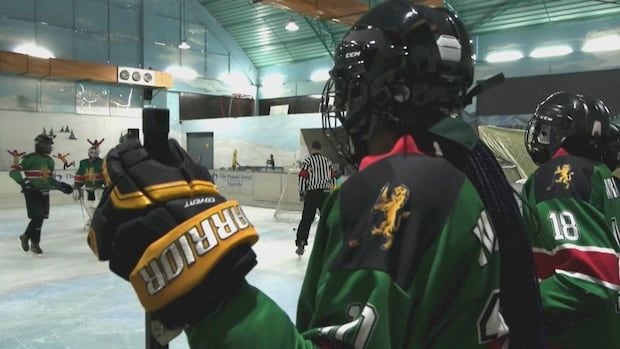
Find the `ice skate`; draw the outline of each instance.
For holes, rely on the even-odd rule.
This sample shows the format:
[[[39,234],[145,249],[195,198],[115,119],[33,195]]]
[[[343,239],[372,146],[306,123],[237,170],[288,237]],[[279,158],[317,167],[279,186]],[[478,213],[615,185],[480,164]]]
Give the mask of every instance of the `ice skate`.
[[[24,235],[26,234],[23,234],[19,236],[19,240],[22,248],[24,252],[28,252],[30,248],[28,238]]]
[[[295,252],[300,258],[304,253],[304,247],[305,246],[302,245],[298,246]]]
[[[34,241],[31,245],[31,249],[33,254],[38,255],[42,255],[43,253],[43,252],[38,243],[34,243]]]

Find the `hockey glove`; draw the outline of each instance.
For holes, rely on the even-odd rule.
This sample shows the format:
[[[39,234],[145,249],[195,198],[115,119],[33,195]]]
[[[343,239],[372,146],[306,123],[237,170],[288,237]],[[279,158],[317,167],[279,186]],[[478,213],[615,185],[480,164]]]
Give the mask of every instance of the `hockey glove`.
[[[194,162],[175,140],[169,140],[169,146],[175,158],[175,166],[163,165],[152,158],[137,140],[131,139],[119,145],[108,154],[104,167],[104,178],[107,187],[92,220],[88,238],[88,244],[100,260],[109,260],[109,267],[115,273],[130,282],[146,311],[151,312],[152,318],[160,321],[168,328],[182,327],[199,321],[224,300],[236,291],[246,275],[256,263],[251,247],[259,238],[237,202],[227,200],[219,194],[208,171]]]
[[[73,193],[73,187],[70,185],[66,183],[62,182],[58,182],[57,187],[61,192],[68,195]]]

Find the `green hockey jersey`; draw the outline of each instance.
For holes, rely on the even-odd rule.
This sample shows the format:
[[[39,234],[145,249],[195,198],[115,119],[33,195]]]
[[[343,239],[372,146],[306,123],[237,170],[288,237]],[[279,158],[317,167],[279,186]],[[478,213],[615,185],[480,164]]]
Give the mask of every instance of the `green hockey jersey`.
[[[478,194],[467,178],[444,159],[428,157],[419,153],[411,137],[399,141],[391,153],[369,165],[349,179],[331,194],[323,209],[298,306],[296,327],[278,306],[258,289],[246,284],[233,296],[207,317],[186,331],[191,348],[280,349],[323,348],[434,348],[489,348],[503,341],[508,330],[499,311],[499,256],[497,239]]]
[[[618,263],[620,240],[616,218],[620,212],[620,203],[617,186],[609,169],[601,163],[596,163],[584,158],[573,156],[557,156],[540,167],[526,182],[523,191],[526,202],[523,206],[525,219],[528,225],[540,283],[548,343],[558,348],[620,348],[620,310],[619,305],[620,277]]]
[[[54,160],[49,156],[33,152],[23,157],[20,162],[19,166],[13,167],[9,172],[10,177],[16,182],[21,185],[25,182],[29,182],[41,191],[44,192],[48,191],[53,188],[58,188],[58,183],[54,176]],[[22,171],[24,175],[22,177]]]
[[[76,188],[80,188],[84,186],[88,189],[96,189],[104,187],[103,170],[103,159],[98,157],[93,160],[89,159],[84,159],[80,161],[78,170],[74,176],[74,184]]]

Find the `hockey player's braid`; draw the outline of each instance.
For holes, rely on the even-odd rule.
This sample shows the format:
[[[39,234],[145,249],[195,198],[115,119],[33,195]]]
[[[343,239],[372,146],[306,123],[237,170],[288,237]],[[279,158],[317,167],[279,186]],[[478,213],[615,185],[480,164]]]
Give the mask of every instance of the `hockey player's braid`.
[[[510,348],[543,348],[543,343],[542,307],[540,301],[537,281],[534,272],[534,266],[533,257],[518,206],[514,198],[512,188],[506,179],[501,168],[487,146],[479,141],[472,151],[451,142],[441,142],[444,157],[463,172],[473,184],[481,198],[498,236],[501,264],[501,306],[504,316],[511,327]]]

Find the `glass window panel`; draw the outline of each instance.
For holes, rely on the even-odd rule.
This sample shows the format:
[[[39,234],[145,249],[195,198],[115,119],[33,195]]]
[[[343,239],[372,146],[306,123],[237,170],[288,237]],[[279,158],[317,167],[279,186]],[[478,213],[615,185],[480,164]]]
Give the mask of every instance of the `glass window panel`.
[[[114,6],[126,8],[131,8],[135,10],[140,10],[142,1],[140,0],[110,0],[110,4]]]
[[[206,31],[205,27],[199,24],[191,23],[186,23],[185,34],[186,39],[190,45],[192,50],[205,50],[206,46]]]
[[[101,115],[109,115],[109,87],[105,85],[89,83],[78,83],[76,86],[76,112],[80,114]]]
[[[110,64],[125,66],[136,67],[141,67],[141,63],[142,49],[141,43],[137,41],[129,41],[121,39],[113,39],[110,43]]]
[[[37,111],[37,98],[38,80],[33,78],[19,77],[7,75],[2,75],[0,78],[0,109],[20,110],[29,111]]]
[[[212,79],[217,79],[222,74],[229,74],[229,59],[228,55],[222,55],[207,53],[207,78]]]
[[[209,32],[207,39],[207,52],[211,53],[215,53],[223,55],[227,55],[229,53],[228,52],[222,44],[215,36],[210,33]]]
[[[53,53],[56,58],[73,59],[74,52],[73,41],[73,30],[65,28],[37,23],[37,42],[42,43],[49,50]]]
[[[112,86],[110,89],[110,97],[109,101],[110,109],[110,115],[117,116],[135,116],[140,117],[142,113],[143,99],[143,88],[139,87],[123,86]]]
[[[41,96],[40,101],[41,107],[41,111],[46,112],[71,113],[75,113],[75,106],[76,98],[75,83],[71,82],[62,82],[46,80],[41,80]]]
[[[193,47],[192,50],[181,50],[181,58],[182,66],[189,67],[193,69],[197,72],[199,76],[203,77],[206,76],[206,57],[205,53],[198,51],[193,50]]]
[[[75,13],[76,29],[84,31],[106,33],[108,32],[108,8],[107,4],[85,0],[80,0],[75,3]]]
[[[104,34],[94,33],[79,32],[75,33],[76,41],[76,46],[75,59],[99,63],[108,63],[108,45],[107,38]]]
[[[2,50],[13,51],[18,46],[22,44],[34,42],[34,23],[24,21],[5,18],[0,18],[0,49]]]
[[[150,0],[145,2],[145,7],[146,7],[145,11],[156,14],[162,16],[175,18],[179,18],[180,12],[180,1],[162,0]]]
[[[0,3],[0,12],[5,16],[12,18],[25,20],[30,21],[34,21],[34,0],[2,0]]]
[[[110,34],[115,37],[140,41],[140,14],[138,11],[128,8],[120,8],[112,6],[110,9],[111,13],[110,24]]]
[[[145,42],[152,44],[163,44],[176,47],[179,43],[180,39],[180,21],[166,17],[147,15],[149,16],[145,16],[145,28],[150,28],[145,33]]]
[[[161,46],[151,45],[147,45],[145,48],[145,67],[149,67],[156,70],[164,70],[171,65],[179,65],[179,49]]]
[[[36,0],[36,20],[40,22],[44,22],[48,24],[68,28],[73,28],[73,0]]]

